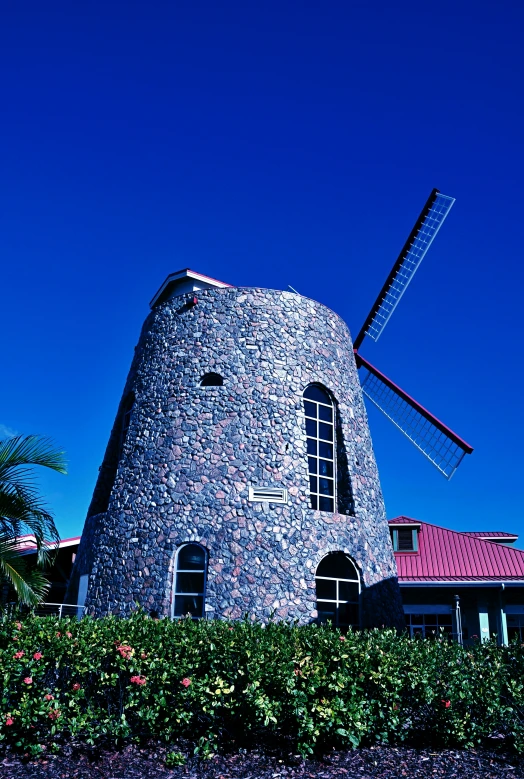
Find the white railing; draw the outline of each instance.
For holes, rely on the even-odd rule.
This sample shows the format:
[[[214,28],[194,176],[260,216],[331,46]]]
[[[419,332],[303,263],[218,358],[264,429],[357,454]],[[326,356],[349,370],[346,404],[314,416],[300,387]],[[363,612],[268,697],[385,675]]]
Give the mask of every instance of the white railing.
[[[73,605],[69,604],[49,603],[42,603],[34,609],[34,614],[37,616],[55,616],[59,618],[66,617],[76,617],[79,619],[83,616],[85,607],[77,604]]]

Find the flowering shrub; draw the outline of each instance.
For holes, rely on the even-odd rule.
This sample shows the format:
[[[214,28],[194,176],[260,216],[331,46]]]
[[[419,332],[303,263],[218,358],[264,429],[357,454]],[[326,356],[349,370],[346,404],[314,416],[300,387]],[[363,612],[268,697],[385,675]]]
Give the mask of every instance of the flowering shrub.
[[[207,754],[233,739],[238,746],[261,740],[292,739],[303,754],[333,746],[340,748],[375,742],[397,743],[411,737],[426,745],[471,746],[493,733],[506,735],[517,748],[524,750],[524,647],[516,644],[503,649],[490,642],[465,648],[443,640],[412,640],[389,629],[343,634],[327,626],[298,626],[282,623],[261,624],[249,622],[152,620],[138,611],[130,619],[108,618],[75,620],[25,617],[16,622],[7,616],[0,618],[0,746],[9,744],[34,754],[72,738],[92,744],[100,740],[156,737],[172,744],[181,738],[192,739],[199,751]]]

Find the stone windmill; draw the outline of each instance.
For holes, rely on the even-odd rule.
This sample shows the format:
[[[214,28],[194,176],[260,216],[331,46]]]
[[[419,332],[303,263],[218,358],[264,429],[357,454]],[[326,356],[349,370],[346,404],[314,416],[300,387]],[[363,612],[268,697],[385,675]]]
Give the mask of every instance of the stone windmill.
[[[126,614],[138,603],[155,616],[239,617],[298,619],[301,623],[330,619],[338,626],[404,625],[391,542],[356,362],[348,327],[334,312],[315,301],[287,291],[234,287],[186,269],[169,276],[151,301],[151,311],[142,330],[90,506],[67,597],[69,603],[83,603],[93,615]]]

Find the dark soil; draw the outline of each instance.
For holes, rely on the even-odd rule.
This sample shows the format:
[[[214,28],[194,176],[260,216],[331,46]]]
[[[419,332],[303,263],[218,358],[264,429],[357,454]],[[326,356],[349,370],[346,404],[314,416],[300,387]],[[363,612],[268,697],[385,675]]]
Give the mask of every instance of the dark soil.
[[[333,752],[322,760],[303,760],[292,755],[278,757],[261,751],[246,751],[239,754],[216,756],[209,760],[199,760],[190,756],[186,765],[168,769],[165,764],[166,748],[153,745],[146,749],[130,746],[118,751],[108,750],[91,754],[67,748],[57,757],[52,756],[32,761],[10,754],[0,760],[0,778],[6,779],[122,779],[294,779],[299,777],[309,779],[399,779],[406,777],[413,779],[497,779],[513,777],[524,778],[524,758],[512,757],[488,750],[442,750],[384,747],[364,748],[349,752]]]

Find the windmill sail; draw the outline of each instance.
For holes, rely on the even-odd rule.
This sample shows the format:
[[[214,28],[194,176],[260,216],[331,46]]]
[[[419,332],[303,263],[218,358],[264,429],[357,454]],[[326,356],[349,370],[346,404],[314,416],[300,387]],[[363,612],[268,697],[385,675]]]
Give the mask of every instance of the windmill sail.
[[[440,193],[437,189],[433,189],[407,240],[354,343],[354,347],[358,350],[365,335],[377,341],[418,268],[456,199]]]
[[[356,352],[357,367],[365,369],[366,374],[361,382],[363,392],[369,400],[383,412],[435,466],[449,480],[458,467],[465,454],[470,454],[474,449],[458,436]]]

